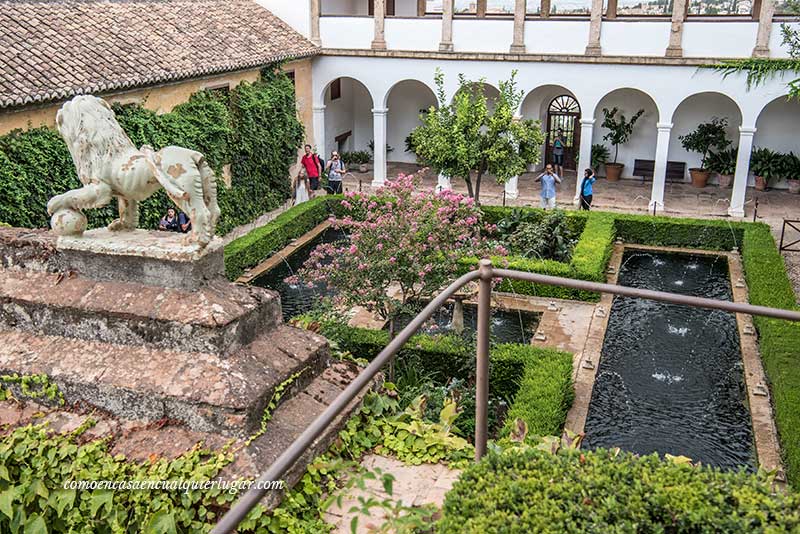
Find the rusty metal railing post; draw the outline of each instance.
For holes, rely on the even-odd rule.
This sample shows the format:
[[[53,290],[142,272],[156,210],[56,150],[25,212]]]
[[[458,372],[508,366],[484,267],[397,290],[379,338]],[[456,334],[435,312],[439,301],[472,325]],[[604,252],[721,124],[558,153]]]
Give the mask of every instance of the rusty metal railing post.
[[[491,312],[491,286],[493,274],[492,260],[484,259],[479,262],[479,283],[477,329],[476,372],[476,406],[475,441],[475,458],[478,462],[486,454],[488,433],[488,400],[489,378],[489,351]]]

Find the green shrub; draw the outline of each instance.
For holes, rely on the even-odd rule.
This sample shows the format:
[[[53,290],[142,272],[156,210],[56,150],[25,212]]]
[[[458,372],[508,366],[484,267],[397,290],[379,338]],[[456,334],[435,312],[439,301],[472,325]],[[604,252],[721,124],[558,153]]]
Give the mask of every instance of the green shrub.
[[[775,418],[781,441],[788,478],[793,487],[800,487],[800,436],[797,431],[800,426],[800,368],[797,363],[800,352],[800,324],[762,317],[753,317],[758,332],[761,356],[771,387]],[[742,257],[751,304],[797,310],[796,297],[785,270],[785,265],[767,225],[753,224],[745,231],[742,252]]]
[[[573,356],[568,353],[525,345],[503,344],[492,349],[491,356],[490,390],[505,393],[516,387],[516,391],[507,398],[514,399],[506,418],[505,429],[510,430],[515,420],[522,419],[527,425],[529,434],[539,436],[560,435],[563,429],[567,414],[572,405],[574,394],[572,378]]]
[[[742,246],[743,232],[748,223],[739,223],[727,221],[713,220],[685,219],[659,216],[613,215],[614,223],[617,235],[627,243],[633,243],[647,245],[670,246],[711,250],[721,250],[728,251]]]
[[[467,468],[446,496],[442,518],[437,525],[438,534],[527,532],[534,533],[689,533],[712,532],[736,533],[797,531],[800,526],[799,500],[796,494],[774,493],[765,476],[728,472],[659,460],[657,455],[641,457],[610,451],[568,451],[552,454],[531,448],[489,455],[482,461]]]
[[[303,137],[303,129],[297,118],[293,84],[285,75],[266,68],[262,80],[255,83],[243,83],[231,90],[229,98],[207,91],[195,92],[188,101],[175,107],[170,113],[159,115],[138,105],[113,106],[119,122],[137,148],[146,143],[158,150],[168,145],[179,145],[202,152],[218,174],[226,163],[231,164],[232,188],[225,187],[220,179],[218,189],[221,214],[216,233],[223,234],[240,225],[250,222],[262,214],[280,205],[290,194],[289,170]],[[42,127],[23,131],[18,129],[0,138],[0,220],[19,227],[47,227],[49,222],[45,204],[52,196],[80,187],[71,157],[64,142],[56,130]],[[140,226],[155,229],[159,219],[171,203],[162,190],[140,204]],[[87,210],[90,228],[106,225],[116,217],[116,205],[99,210]]]
[[[284,212],[265,225],[251,231],[245,235],[230,242],[224,249],[225,273],[230,280],[234,280],[245,272],[284,247],[292,240],[301,236],[325,220],[330,215],[331,207],[339,197],[331,196],[318,196],[310,200],[297,205]]]
[[[572,384],[572,355],[554,350],[518,344],[500,344],[490,349],[490,393],[492,397],[507,400],[511,405],[506,422],[507,428],[516,417],[525,420],[532,435],[545,435],[560,434],[574,395]],[[421,374],[440,384],[446,384],[450,379],[473,380],[475,352],[458,337],[417,335],[412,338],[399,353],[398,359],[415,366]],[[336,343],[341,350],[349,351],[356,357],[371,360],[390,342],[386,331],[351,327],[331,320],[321,323],[321,333]],[[474,403],[466,400],[462,406],[464,410],[474,410]],[[472,428],[462,420],[458,427]],[[471,420],[473,412],[461,418]]]

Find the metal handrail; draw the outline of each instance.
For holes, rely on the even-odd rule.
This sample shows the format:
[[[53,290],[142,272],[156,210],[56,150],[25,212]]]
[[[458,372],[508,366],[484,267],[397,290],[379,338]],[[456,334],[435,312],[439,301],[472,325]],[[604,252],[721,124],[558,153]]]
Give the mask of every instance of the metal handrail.
[[[215,534],[230,534],[267,492],[270,486],[263,482],[279,480],[359,393],[396,354],[427,320],[451,297],[466,284],[475,280],[479,281],[477,330],[475,458],[477,462],[485,454],[487,443],[488,376],[491,284],[493,278],[506,278],[531,282],[539,284],[653,300],[665,302],[800,322],[800,312],[713,299],[565,278],[493,267],[489,259],[479,261],[479,269],[465,274],[450,284],[419,313],[337,397],[269,467],[250,488],[223,517],[210,533]]]

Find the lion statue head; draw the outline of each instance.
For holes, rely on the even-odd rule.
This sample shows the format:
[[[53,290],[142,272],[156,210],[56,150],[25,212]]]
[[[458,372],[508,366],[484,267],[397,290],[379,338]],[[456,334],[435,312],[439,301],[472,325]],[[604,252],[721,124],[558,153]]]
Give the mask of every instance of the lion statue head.
[[[65,141],[75,164],[78,177],[84,185],[99,174],[94,172],[96,166],[100,165],[121,151],[133,147],[133,143],[118,123],[114,113],[106,101],[91,95],[80,95],[65,103],[57,113],[56,124],[59,132]]]

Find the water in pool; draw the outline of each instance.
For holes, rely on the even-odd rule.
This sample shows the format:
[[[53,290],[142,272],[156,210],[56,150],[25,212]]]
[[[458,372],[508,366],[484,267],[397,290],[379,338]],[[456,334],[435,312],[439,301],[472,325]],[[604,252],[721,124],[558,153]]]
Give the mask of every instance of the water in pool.
[[[687,456],[704,464],[727,468],[753,468],[755,461],[752,430],[746,396],[738,331],[734,315],[720,310],[709,310],[627,297],[616,297],[613,302],[586,424],[586,445],[590,447],[615,447],[641,454],[656,452]],[[717,299],[732,300],[727,260],[717,256],[646,252],[629,250],[624,255],[618,283],[622,285]]]

